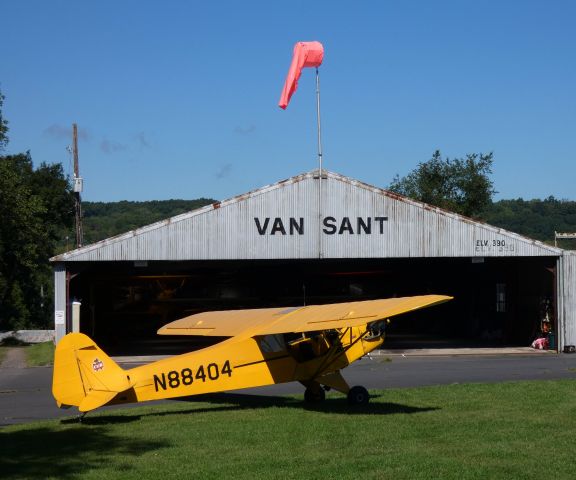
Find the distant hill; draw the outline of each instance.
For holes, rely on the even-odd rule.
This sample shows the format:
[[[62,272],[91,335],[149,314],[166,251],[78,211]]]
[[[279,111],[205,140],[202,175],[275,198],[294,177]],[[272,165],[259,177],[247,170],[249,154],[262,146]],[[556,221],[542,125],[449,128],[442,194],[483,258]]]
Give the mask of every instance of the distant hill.
[[[85,245],[129,231],[155,222],[209,205],[218,201],[212,199],[201,198],[192,200],[173,200],[137,202],[131,201],[109,202],[82,202],[84,242]],[[61,246],[61,252],[73,248],[75,239],[74,230],[63,232]]]
[[[544,200],[525,200],[521,199],[511,200],[502,200],[493,203],[491,207],[486,211],[483,219],[486,223],[554,245],[554,232],[576,233],[576,201],[560,200],[550,197]],[[565,249],[576,250],[576,240],[558,240],[558,246]]]
[[[134,202],[130,201],[112,202],[82,202],[83,214],[84,244],[89,244],[183,213],[214,203],[216,200],[203,198],[192,200],[175,200]],[[554,231],[576,233],[576,201],[560,200],[550,197],[544,200],[502,200],[493,203],[483,216],[482,220],[489,224],[538,240],[554,244]],[[74,243],[74,231],[63,232],[60,251],[71,249]],[[559,247],[576,250],[576,240],[559,241]]]

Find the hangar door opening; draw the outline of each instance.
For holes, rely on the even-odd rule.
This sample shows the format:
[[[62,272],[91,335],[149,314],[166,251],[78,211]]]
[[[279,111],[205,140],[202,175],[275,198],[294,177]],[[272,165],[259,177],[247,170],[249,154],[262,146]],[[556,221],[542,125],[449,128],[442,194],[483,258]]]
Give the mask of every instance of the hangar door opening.
[[[506,347],[529,346],[537,338],[544,336],[551,338],[551,348],[556,348],[554,334],[557,330],[556,313],[556,257],[538,257],[522,258],[507,258],[421,260],[408,262],[396,271],[401,284],[408,288],[432,293],[439,289],[455,298],[446,306],[446,316],[440,315],[432,309],[423,310],[392,321],[389,331],[388,343],[385,348],[411,348]]]
[[[389,326],[385,348],[422,348],[454,346],[527,346],[543,330],[547,314],[549,330],[555,331],[555,257],[487,258],[482,261],[468,258],[422,259],[380,259],[166,262],[148,262],[140,267],[128,262],[69,265],[69,298],[81,301],[80,329],[112,354],[173,354],[201,347],[217,339],[157,336],[156,331],[166,323],[201,311],[319,304],[434,293],[454,296],[454,300],[443,305],[396,317]]]

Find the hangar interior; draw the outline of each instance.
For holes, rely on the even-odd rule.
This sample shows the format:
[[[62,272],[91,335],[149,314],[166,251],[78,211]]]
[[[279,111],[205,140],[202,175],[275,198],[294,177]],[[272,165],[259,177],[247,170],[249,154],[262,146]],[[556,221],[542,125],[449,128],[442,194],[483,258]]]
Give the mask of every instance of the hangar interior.
[[[204,346],[215,339],[157,336],[157,329],[169,322],[201,311],[319,304],[434,293],[454,296],[454,300],[442,305],[396,317],[389,325],[384,348],[396,349],[446,347],[527,346],[544,330],[556,332],[556,257],[534,257],[343,259],[169,261],[74,263],[67,266],[68,299],[81,301],[80,329],[113,355],[141,354],[173,354]]]

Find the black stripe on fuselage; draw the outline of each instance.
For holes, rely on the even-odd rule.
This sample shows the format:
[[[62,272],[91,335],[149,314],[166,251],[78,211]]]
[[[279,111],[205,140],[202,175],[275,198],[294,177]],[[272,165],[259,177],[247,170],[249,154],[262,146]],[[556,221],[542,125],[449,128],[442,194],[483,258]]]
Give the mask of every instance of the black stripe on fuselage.
[[[292,355],[284,355],[276,357],[275,357],[262,360],[234,366],[234,368],[240,368],[255,365],[262,363],[266,363],[272,361],[288,358],[294,358],[290,356]]]

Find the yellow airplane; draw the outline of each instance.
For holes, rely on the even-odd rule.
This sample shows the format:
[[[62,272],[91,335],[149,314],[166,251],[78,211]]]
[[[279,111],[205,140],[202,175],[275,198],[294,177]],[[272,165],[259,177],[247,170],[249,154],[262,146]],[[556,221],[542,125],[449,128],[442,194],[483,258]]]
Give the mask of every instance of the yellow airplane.
[[[298,381],[305,386],[305,400],[311,402],[323,401],[326,389],[332,388],[347,395],[350,404],[366,404],[369,400],[368,390],[360,386],[350,388],[339,371],[379,346],[384,342],[386,322],[388,318],[407,312],[449,301],[452,297],[437,295],[418,296],[299,307],[203,312],[164,325],[157,333],[167,335],[198,335],[231,337],[210,347],[157,361],[127,370],[122,369],[87,336],[80,333],[71,333],[62,338],[56,347],[52,391],[59,408],[77,406],[80,412],[87,412],[105,405],[139,402],[225,391],[294,381]]]

